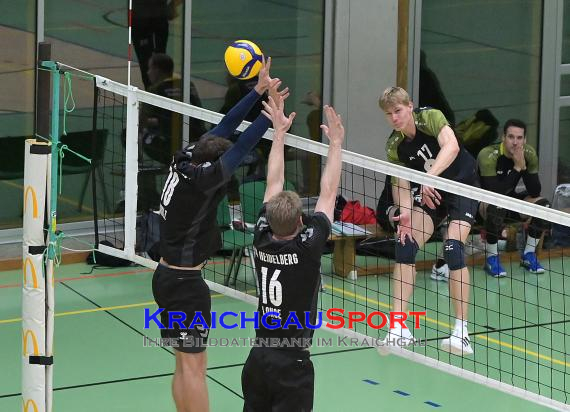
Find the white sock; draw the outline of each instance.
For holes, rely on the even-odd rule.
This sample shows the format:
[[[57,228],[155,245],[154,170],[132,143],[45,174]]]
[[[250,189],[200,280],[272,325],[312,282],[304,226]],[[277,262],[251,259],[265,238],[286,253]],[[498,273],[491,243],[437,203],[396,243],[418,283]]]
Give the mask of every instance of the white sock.
[[[467,332],[467,320],[457,319],[455,321],[455,325],[454,330],[458,331]]]
[[[486,243],[486,251],[487,257],[498,255],[498,243],[490,244],[492,243]]]
[[[523,254],[530,252],[536,253],[536,248],[540,240],[541,239],[537,239],[530,236],[527,236],[527,240],[525,248]]]

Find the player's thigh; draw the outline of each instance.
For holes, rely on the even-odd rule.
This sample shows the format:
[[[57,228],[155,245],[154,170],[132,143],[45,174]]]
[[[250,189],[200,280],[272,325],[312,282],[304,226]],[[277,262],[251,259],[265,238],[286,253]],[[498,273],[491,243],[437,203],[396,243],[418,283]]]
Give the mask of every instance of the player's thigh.
[[[434,230],[434,221],[435,211],[432,216],[431,211],[426,211],[421,207],[416,205],[413,209],[412,218],[413,237],[417,242],[419,247],[422,247],[429,239],[432,235]]]
[[[451,239],[460,240],[462,243],[466,241],[476,217],[479,206],[479,202],[476,200],[453,194],[449,194],[448,203],[448,216],[450,223],[447,232],[447,239]]]
[[[161,328],[161,336],[168,339],[172,346],[178,351],[192,353],[203,352],[206,347],[209,330],[208,326],[211,322],[211,300],[210,291],[199,271],[188,271],[178,270],[159,265],[153,277],[153,295],[161,310],[160,319],[164,328]],[[193,328],[188,327],[194,322]]]
[[[264,348],[253,348],[250,353],[242,371],[241,380],[242,386],[242,390],[244,397],[244,411],[250,412],[265,411],[271,410],[271,402],[270,389],[268,386],[271,377],[266,375],[266,369],[264,365]]]
[[[280,359],[275,361],[279,366],[275,370],[278,375],[276,382],[277,385],[273,393],[272,412],[294,412],[311,411],[313,407],[314,395],[314,368],[312,362],[306,353],[301,356],[296,356],[290,353],[283,353]]]
[[[453,239],[458,240],[464,243],[466,242],[472,226],[471,223],[459,220],[451,220],[447,229],[446,239]]]

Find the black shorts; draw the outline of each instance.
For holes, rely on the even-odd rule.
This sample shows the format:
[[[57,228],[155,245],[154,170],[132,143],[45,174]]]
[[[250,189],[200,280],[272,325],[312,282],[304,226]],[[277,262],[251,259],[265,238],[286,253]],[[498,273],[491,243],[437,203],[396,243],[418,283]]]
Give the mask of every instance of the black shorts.
[[[420,206],[431,218],[434,224],[434,227],[437,227],[441,221],[447,217],[449,221],[454,220],[463,221],[473,225],[477,215],[479,202],[478,200],[468,198],[451,193],[439,191],[443,200],[439,206],[435,209],[431,209],[425,205]]]
[[[161,322],[166,328],[161,330],[161,337],[165,339],[163,342],[182,352],[191,353],[199,353],[206,349],[209,328],[204,328],[200,325],[196,325],[193,329],[187,329],[194,319],[196,313],[200,312],[207,325],[211,325],[211,301],[210,290],[201,275],[201,271],[176,270],[159,264],[154,274],[152,284],[153,296],[159,307],[165,309],[161,314]],[[181,329],[178,323],[173,323],[173,328],[169,330],[169,315],[170,311],[184,312],[187,318],[182,322],[186,329]]]
[[[312,411],[314,394],[314,370],[309,351],[297,350],[288,350],[260,347],[253,347],[242,371],[242,388],[244,396],[244,412],[308,412]]]

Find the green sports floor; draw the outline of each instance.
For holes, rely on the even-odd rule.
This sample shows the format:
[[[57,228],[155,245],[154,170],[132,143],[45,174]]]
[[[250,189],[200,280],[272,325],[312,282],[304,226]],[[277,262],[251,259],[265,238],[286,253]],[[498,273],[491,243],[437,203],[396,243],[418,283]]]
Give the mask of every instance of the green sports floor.
[[[157,328],[144,329],[144,308],[155,309],[151,291],[152,271],[142,267],[94,269],[82,264],[60,266],[57,271],[54,370],[54,411],[175,411],[170,389],[175,356],[165,348],[143,346],[144,335],[155,339],[159,334]],[[570,390],[568,347],[570,343],[565,323],[551,324],[564,318],[564,309],[569,303],[568,285],[562,273],[562,260],[550,259],[547,274],[540,276],[524,274],[513,265],[511,277],[499,280],[488,278],[480,270],[475,270],[470,331],[484,331],[473,337],[475,357],[463,358],[438,351],[436,338],[444,337],[449,331],[450,320],[447,284],[431,280],[427,274],[419,273],[412,309],[428,311],[415,337],[428,339],[426,347],[416,347],[416,352],[455,366],[567,403]],[[435,409],[453,411],[534,411],[548,408],[501,391],[398,356],[380,357],[374,348],[341,345],[336,335],[318,329],[316,337],[333,338],[333,347],[312,347],[312,357],[316,372],[314,411],[386,410],[427,411]],[[0,272],[0,347],[0,412],[21,410],[21,271]],[[237,411],[242,409],[241,372],[249,347],[210,347],[208,351],[208,384],[212,411]],[[321,294],[321,308],[342,307],[348,310],[388,310],[390,283],[388,276],[361,277],[355,282],[324,275],[325,289]],[[213,310],[252,311],[253,307],[241,301],[213,292]],[[236,338],[253,336],[253,330],[231,330],[217,329],[210,334],[211,338]],[[206,277],[221,281],[225,264],[221,257],[210,264]],[[238,278],[237,289],[252,291],[250,268],[244,266]],[[539,321],[550,325],[504,331],[526,322],[526,326]],[[360,325],[355,330],[375,337],[379,334]],[[330,271],[330,259],[323,257],[323,273]]]

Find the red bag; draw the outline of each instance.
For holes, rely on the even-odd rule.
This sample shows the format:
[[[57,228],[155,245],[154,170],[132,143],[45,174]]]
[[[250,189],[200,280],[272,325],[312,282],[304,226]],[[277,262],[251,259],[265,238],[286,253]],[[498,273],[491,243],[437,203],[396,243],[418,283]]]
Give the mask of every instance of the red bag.
[[[354,201],[347,201],[347,202],[343,209],[340,217],[340,221],[356,224],[375,224],[376,222],[375,211],[368,207],[362,206],[358,200]]]

